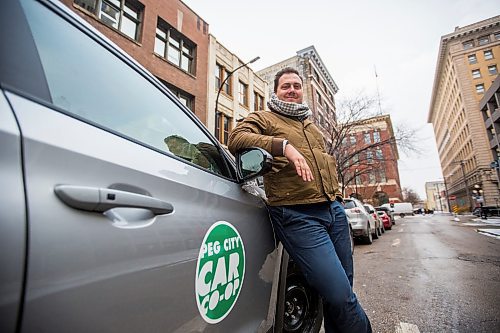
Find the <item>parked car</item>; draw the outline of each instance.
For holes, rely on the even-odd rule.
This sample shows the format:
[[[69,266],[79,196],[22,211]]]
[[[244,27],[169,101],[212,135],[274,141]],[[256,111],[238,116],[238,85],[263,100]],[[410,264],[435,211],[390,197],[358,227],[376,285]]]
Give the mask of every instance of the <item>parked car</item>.
[[[486,216],[489,217],[499,217],[500,215],[500,207],[492,206],[483,206],[482,209],[486,211]],[[472,214],[478,217],[481,217],[481,207],[477,207],[473,210]]]
[[[375,224],[375,232],[373,236],[374,239],[378,239],[382,234],[385,230],[383,224],[383,223],[376,212],[374,207],[372,205],[368,204],[364,204],[365,209],[366,209],[369,214],[369,215],[373,220]]]
[[[241,188],[245,182],[263,173],[270,163],[270,156],[262,150],[251,149],[231,158],[193,113],[155,77],[109,40],[58,1],[10,0],[0,2],[0,172],[0,185],[4,192],[0,204],[0,332],[174,332],[205,330],[224,332],[318,332],[322,322],[322,301],[309,286],[294,263],[276,242],[265,205],[256,190],[253,195]]]
[[[389,217],[391,220],[392,225],[393,225],[397,224],[395,222],[394,211],[389,207],[383,206],[375,207],[375,209],[378,211],[382,211],[386,213]]]
[[[344,207],[352,228],[354,237],[363,239],[366,243],[371,244],[373,241],[373,235],[376,231],[375,226],[373,219],[371,219],[369,214],[366,210],[362,203],[358,200],[354,198],[344,198]]]
[[[377,211],[378,216],[379,216],[383,223],[384,229],[387,230],[391,230],[392,228],[392,223],[390,218],[387,214],[386,212],[382,211]]]
[[[411,203],[407,202],[399,202],[391,204],[387,203],[380,206],[385,207],[392,209],[393,210],[395,215],[399,215],[402,219],[403,218],[407,215],[411,215],[412,216],[414,215],[413,206]]]

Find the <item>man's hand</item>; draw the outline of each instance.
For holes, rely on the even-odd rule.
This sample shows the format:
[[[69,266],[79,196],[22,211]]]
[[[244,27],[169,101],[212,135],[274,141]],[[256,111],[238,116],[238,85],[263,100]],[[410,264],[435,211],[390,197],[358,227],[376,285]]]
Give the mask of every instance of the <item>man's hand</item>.
[[[291,144],[287,144],[284,151],[284,155],[290,162],[294,164],[297,174],[305,181],[311,182],[314,178],[312,174],[311,170],[307,163],[305,159]]]

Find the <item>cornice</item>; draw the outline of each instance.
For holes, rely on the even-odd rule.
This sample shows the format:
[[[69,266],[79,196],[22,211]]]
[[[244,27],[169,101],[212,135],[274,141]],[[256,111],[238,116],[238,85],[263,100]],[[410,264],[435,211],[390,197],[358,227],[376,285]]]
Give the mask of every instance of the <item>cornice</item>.
[[[320,57],[318,53],[313,45],[308,47],[301,50],[297,51],[297,55],[300,57],[307,58],[314,62],[317,67],[320,71],[323,77],[328,84],[332,90],[335,95],[339,89]]]

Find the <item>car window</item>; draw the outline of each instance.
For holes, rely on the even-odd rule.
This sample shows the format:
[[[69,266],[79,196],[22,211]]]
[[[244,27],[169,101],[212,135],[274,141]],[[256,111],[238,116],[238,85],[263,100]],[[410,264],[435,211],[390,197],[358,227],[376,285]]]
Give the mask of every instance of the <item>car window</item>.
[[[230,173],[220,150],[213,142],[178,105],[159,89],[127,64],[94,40],[41,5],[33,1],[23,0],[23,4],[43,66],[52,99],[51,103],[78,118],[159,151],[169,153],[217,174],[230,177]]]
[[[344,207],[348,209],[354,208],[356,207],[356,203],[355,205],[354,201],[349,200],[345,200],[344,203]]]

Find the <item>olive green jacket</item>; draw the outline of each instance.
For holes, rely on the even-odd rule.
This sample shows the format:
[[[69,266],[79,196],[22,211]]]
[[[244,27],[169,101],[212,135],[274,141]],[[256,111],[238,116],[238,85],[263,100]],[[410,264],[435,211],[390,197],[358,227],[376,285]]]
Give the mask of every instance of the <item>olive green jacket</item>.
[[[333,157],[326,153],[324,140],[322,134],[314,124],[308,119],[301,121],[269,111],[258,111],[252,113],[241,122],[237,126],[230,134],[228,145],[229,150],[234,154],[241,149],[251,147],[260,147],[272,154],[274,158],[272,171],[264,175],[265,190],[269,205],[273,206],[317,203],[329,200],[334,202],[338,188],[338,181],[336,175],[336,163]],[[282,144],[285,139],[299,151],[305,158],[312,172],[314,180],[306,183],[297,173],[294,165],[283,156]]]

